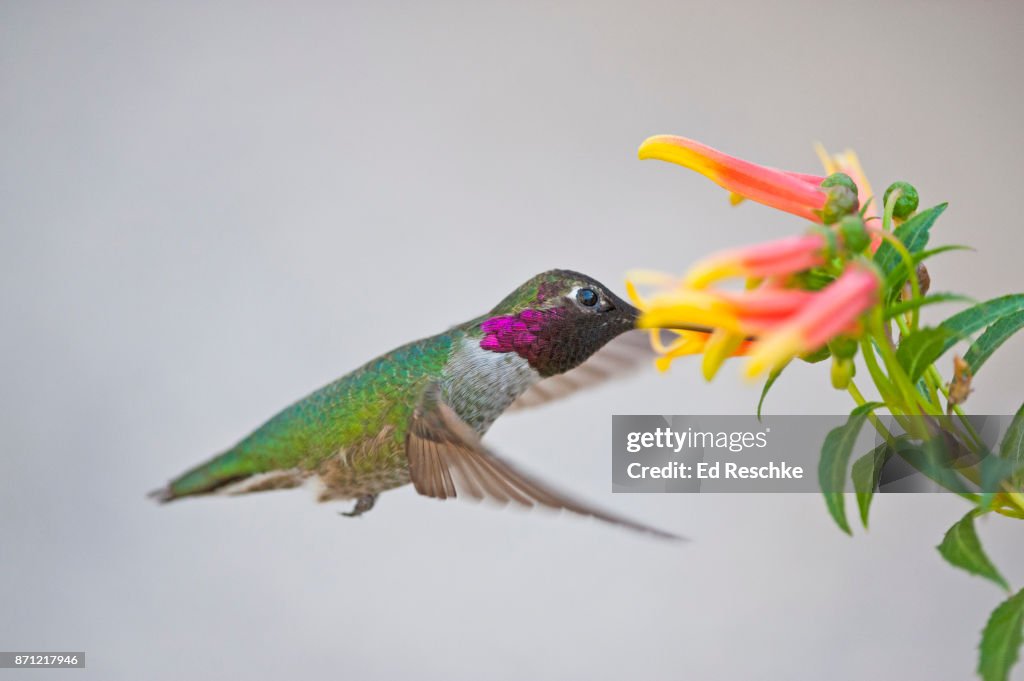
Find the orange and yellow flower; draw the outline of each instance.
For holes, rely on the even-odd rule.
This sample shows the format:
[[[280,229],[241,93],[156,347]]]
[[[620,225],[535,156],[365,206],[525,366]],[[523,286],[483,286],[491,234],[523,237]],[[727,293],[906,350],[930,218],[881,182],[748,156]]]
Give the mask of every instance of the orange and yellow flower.
[[[638,271],[627,282],[627,293],[642,313],[638,325],[652,330],[652,345],[659,354],[658,367],[665,371],[673,359],[686,355],[704,353],[703,373],[709,381],[728,357],[741,354],[749,356],[745,372],[749,378],[779,368],[794,358],[816,351],[837,335],[857,333],[857,319],[876,303],[880,282],[874,270],[864,265],[850,265],[837,279],[819,292],[768,285],[750,291],[729,291],[710,288],[695,288],[689,284],[692,273],[667,288],[668,276]],[[663,286],[647,297],[639,295],[637,284],[660,282]],[[705,327],[715,330],[709,334],[692,331],[674,331],[681,327]],[[666,344],[660,334],[667,329],[677,337]]]
[[[868,243],[866,233],[854,240],[846,217],[858,208],[858,197],[872,197],[871,190],[856,155],[849,151],[831,157],[818,149],[828,177],[788,172],[744,161],[687,138],[663,135],[647,138],[640,148],[639,157],[666,160],[699,172],[731,192],[734,204],[745,198],[821,223],[840,223],[839,229],[829,226],[799,236],[723,251],[700,260],[681,278],[650,272],[634,272],[627,283],[627,292],[642,313],[638,325],[652,330],[652,344],[659,355],[658,366],[665,371],[674,359],[689,354],[703,354],[702,372],[709,381],[729,356],[747,355],[745,374],[751,378],[778,369],[796,357],[815,352],[837,336],[860,334],[859,319],[878,302],[880,276],[871,264],[858,255]],[[820,290],[803,289],[797,274],[819,267],[833,281]],[[728,278],[746,278],[746,291],[718,289],[717,283]],[[877,217],[878,209],[874,201],[864,211],[865,220]],[[877,246],[879,225],[873,224],[867,229]],[[638,284],[652,290],[646,297],[638,294]],[[708,328],[708,334],[691,329]],[[864,222],[853,220],[863,231]],[[675,334],[667,343],[664,334]]]
[[[843,334],[856,335],[857,319],[876,304],[880,285],[879,275],[868,267],[854,265],[847,268],[840,277],[819,292],[793,316],[761,338],[755,351],[751,353],[745,372],[748,377],[756,376],[764,372],[779,369],[795,357],[816,351],[834,337]]]
[[[790,172],[756,164],[731,156],[688,138],[670,135],[659,135],[648,138],[641,144],[638,154],[641,159],[656,159],[675,163],[702,174],[729,191],[734,204],[747,199],[794,214],[815,222],[822,222],[827,205],[835,193],[835,188],[821,186],[826,178],[822,176]]]
[[[829,244],[822,233],[811,233],[761,244],[719,252],[703,259],[691,268],[684,281],[685,285],[694,288],[704,288],[712,282],[729,277],[742,277],[760,279],[786,275],[823,265]]]

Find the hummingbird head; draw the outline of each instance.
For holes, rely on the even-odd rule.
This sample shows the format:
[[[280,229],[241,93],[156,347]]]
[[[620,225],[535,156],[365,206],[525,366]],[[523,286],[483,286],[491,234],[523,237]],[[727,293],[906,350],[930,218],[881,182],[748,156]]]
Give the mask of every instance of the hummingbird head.
[[[533,277],[510,294],[489,313],[479,325],[481,334],[480,347],[485,350],[500,353],[514,352],[524,358],[540,375],[545,377],[565,372],[579,365],[616,336],[635,328],[639,311],[613,293],[601,283],[586,275],[566,270],[552,270]]]

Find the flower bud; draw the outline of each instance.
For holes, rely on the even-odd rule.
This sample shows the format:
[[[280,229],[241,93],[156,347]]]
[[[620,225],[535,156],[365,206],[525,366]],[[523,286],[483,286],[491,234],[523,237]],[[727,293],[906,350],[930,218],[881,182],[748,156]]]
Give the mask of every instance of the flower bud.
[[[810,228],[809,232],[817,234],[821,236],[823,246],[822,251],[822,256],[827,260],[833,258],[838,253],[840,244],[836,232],[832,228],[822,225],[814,225]]]
[[[845,390],[854,376],[856,371],[854,361],[850,358],[844,358],[834,357],[831,369],[831,380],[833,387],[839,390]]]
[[[852,214],[842,217],[838,224],[838,229],[845,247],[850,253],[860,253],[864,251],[871,242],[871,238],[867,231],[863,218],[856,214]]]
[[[848,174],[836,172],[830,175],[823,180],[820,185],[823,188],[827,188],[835,186],[844,186],[848,188],[856,194],[858,193],[858,187],[852,178]]]
[[[858,196],[855,189],[853,190],[843,184],[834,184],[825,189],[827,196],[826,202],[821,212],[822,221],[826,224],[833,224],[845,215],[855,212],[859,206]]]
[[[850,359],[857,353],[858,345],[856,339],[846,336],[839,336],[829,341],[829,348],[834,356],[841,359]]]
[[[883,197],[883,205],[887,205],[892,192],[898,191],[901,193],[895,202],[893,213],[894,218],[903,219],[908,217],[917,209],[919,202],[919,196],[915,187],[907,182],[899,181],[890,185],[886,190]]]

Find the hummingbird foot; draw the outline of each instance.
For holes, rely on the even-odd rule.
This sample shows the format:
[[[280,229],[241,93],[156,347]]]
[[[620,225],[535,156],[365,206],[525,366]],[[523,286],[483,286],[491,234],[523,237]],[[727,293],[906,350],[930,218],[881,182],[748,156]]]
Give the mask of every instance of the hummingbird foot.
[[[351,512],[341,512],[338,514],[347,517],[357,517],[367,512],[373,508],[378,494],[368,494],[359,497]]]

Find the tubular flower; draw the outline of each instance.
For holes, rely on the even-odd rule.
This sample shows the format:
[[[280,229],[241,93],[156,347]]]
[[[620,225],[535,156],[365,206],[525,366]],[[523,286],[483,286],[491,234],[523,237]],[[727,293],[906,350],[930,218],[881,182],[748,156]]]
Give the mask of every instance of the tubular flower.
[[[632,273],[626,289],[641,312],[638,325],[652,330],[652,344],[660,356],[656,364],[664,371],[677,356],[703,353],[702,371],[709,381],[728,357],[747,354],[746,376],[751,377],[779,369],[794,358],[816,352],[838,335],[854,338],[862,333],[858,319],[877,302],[881,276],[860,255],[871,243],[873,251],[879,242],[877,218],[880,210],[856,155],[850,151],[830,156],[817,146],[827,176],[801,174],[753,164],[683,137],[661,135],[645,139],[639,150],[640,159],[653,158],[673,162],[701,173],[730,192],[733,204],[747,198],[825,225],[800,236],[723,251],[700,260],[681,278],[647,272]],[[727,278],[744,278],[747,286],[741,291],[718,289],[717,283]],[[851,372],[852,361],[838,368],[833,383],[842,383]],[[636,284],[646,285],[652,292],[645,298],[638,296]],[[862,196],[869,201],[860,215],[856,214]]]
[[[766,243],[721,252],[704,258],[691,268],[684,281],[685,286],[700,289],[715,281],[729,277],[763,278],[790,274],[823,265],[829,244],[822,233],[811,233],[806,235],[791,237]]]
[[[639,326],[646,328],[671,329],[681,327],[700,327],[725,331],[746,336],[756,336],[770,331],[781,322],[795,314],[812,300],[817,294],[813,292],[794,289],[759,289],[743,293],[711,289],[703,290],[680,288],[675,290],[657,293],[646,300],[633,296],[633,301],[641,311]]]
[[[690,139],[669,135],[659,135],[648,138],[641,144],[638,154],[641,159],[653,158],[678,164],[702,174],[729,191],[733,205],[747,199],[820,223],[833,211],[826,210],[834,203],[842,205],[840,212],[846,212],[852,195],[853,207],[856,208],[856,196],[839,186],[821,187],[826,177],[789,172],[755,164],[729,155]]]
[[[756,326],[757,319],[771,313],[780,301],[761,300],[761,304],[733,305],[730,300],[735,294],[716,296],[702,291],[688,297],[683,283],[668,274],[643,270],[632,272],[626,282],[627,295],[640,310],[653,309],[660,305],[675,306],[675,311],[689,320],[686,325],[708,327],[708,332],[675,329],[649,324],[652,348],[659,355],[655,362],[658,369],[663,372],[668,370],[673,360],[680,357],[705,353],[705,374],[708,370],[709,362],[715,363],[716,369],[727,357],[747,354],[754,345],[741,330],[744,322],[741,318],[745,310],[750,310],[749,321]],[[649,301],[638,294],[637,283],[658,285],[662,288],[670,291],[655,301]],[[715,328],[717,322],[733,329]],[[665,342],[664,333],[673,336],[669,342]]]
[[[815,351],[825,345],[831,338],[848,332],[855,327],[859,317],[877,302],[880,281],[876,271],[862,266],[852,265],[846,269],[840,277],[820,291],[814,294],[814,298],[798,312],[770,333],[765,335],[751,354],[745,373],[749,377],[754,377],[767,370],[779,369],[795,357]]]
[[[859,316],[875,303],[879,286],[878,276],[868,267],[851,265],[839,278],[820,291],[768,286],[741,292],[694,288],[688,284],[690,276],[645,298],[640,296],[633,281],[627,281],[627,290],[632,301],[642,311],[638,326],[657,330],[696,327],[707,327],[713,330],[710,335],[693,331],[671,331],[678,337],[668,345],[662,341],[660,330],[652,333],[653,347],[661,355],[657,366],[664,371],[674,358],[690,354],[704,353],[703,374],[710,381],[726,358],[741,354],[750,356],[745,373],[749,378],[779,367],[796,357],[815,351],[836,335],[855,333]],[[668,276],[640,272],[633,276],[638,281],[669,281]]]

